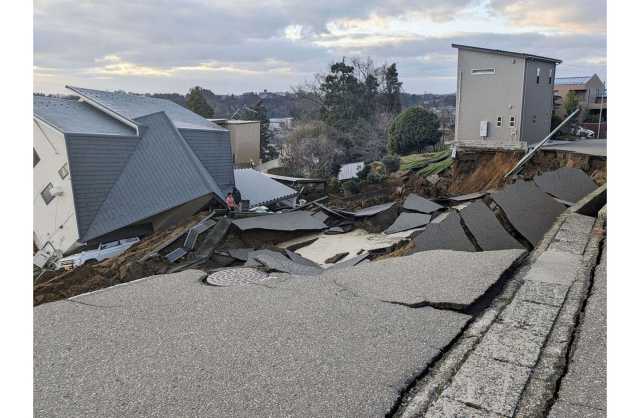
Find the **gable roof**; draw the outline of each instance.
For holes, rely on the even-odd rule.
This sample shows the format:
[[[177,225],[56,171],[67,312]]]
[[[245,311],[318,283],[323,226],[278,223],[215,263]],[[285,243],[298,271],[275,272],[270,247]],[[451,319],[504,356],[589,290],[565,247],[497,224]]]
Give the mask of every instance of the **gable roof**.
[[[266,205],[290,198],[297,195],[297,191],[253,169],[248,168],[246,169],[234,169],[235,183],[237,188],[240,192],[243,199],[248,199],[251,207],[262,205]]]
[[[131,136],[136,134],[134,129],[103,113],[86,103],[73,99],[39,96],[33,95],[33,110],[36,116],[64,133],[75,133],[109,135],[116,135]]]
[[[69,89],[88,101],[99,104],[120,116],[132,121],[143,116],[159,112],[164,112],[178,129],[217,130],[224,130],[220,126],[185,108],[169,100],[121,92],[111,92],[77,87],[69,86],[65,86]]]
[[[143,127],[141,139],[105,198],[90,225],[79,225],[80,241],[88,241],[131,224],[211,193],[223,198],[221,190],[205,169],[164,112],[160,112],[138,118],[134,121]],[[82,208],[81,201],[75,205]]]
[[[559,65],[562,61],[558,59],[547,57],[524,53],[503,50],[495,49],[484,48],[480,47],[457,44],[450,45],[454,48],[479,52],[487,53],[510,56],[526,59],[554,63]]]
[[[554,85],[583,85],[590,81],[591,80],[593,76],[580,76],[576,77],[557,77],[556,76]]]

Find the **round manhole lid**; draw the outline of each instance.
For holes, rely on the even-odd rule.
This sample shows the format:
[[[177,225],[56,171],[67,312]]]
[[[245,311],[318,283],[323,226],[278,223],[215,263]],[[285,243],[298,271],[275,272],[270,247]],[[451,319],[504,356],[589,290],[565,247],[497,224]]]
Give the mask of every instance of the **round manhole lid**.
[[[268,278],[268,274],[253,268],[233,268],[212,273],[206,278],[206,282],[210,285],[217,286],[241,286],[260,282],[265,280]]]

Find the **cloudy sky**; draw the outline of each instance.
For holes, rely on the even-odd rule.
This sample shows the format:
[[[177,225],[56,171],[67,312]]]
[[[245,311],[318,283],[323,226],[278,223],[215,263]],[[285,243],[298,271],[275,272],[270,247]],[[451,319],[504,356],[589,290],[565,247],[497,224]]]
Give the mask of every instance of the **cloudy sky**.
[[[597,72],[606,81],[606,0],[369,0],[108,0],[34,0],[34,92],[63,93],[65,84],[101,89],[143,92],[185,92],[194,85],[200,85],[220,94],[263,90],[284,91],[313,80],[314,74],[326,71],[330,62],[346,56],[370,57],[378,64],[396,62],[405,91],[415,93],[446,93],[455,91],[456,52],[450,45],[454,43],[525,52],[562,59],[557,76],[590,75]]]

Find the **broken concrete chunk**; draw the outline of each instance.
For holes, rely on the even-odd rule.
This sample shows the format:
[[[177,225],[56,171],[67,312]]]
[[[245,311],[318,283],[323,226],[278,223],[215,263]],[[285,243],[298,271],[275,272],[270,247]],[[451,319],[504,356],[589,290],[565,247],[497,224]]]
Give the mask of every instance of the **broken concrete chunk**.
[[[412,193],[404,200],[403,208],[407,210],[429,214],[439,210],[444,209],[444,207],[430,200],[413,193]]]
[[[462,210],[460,214],[465,224],[483,251],[509,249],[519,249],[524,248],[521,244],[504,229],[494,214],[482,201],[478,200]]]
[[[579,169],[568,167],[563,167],[554,171],[546,172],[541,175],[534,177],[535,184],[543,191],[555,197],[566,201],[575,203],[590,193],[596,190],[597,186],[593,180],[585,173]]]
[[[416,236],[414,241],[415,246],[411,253],[413,253],[431,250],[444,249],[473,252],[477,250],[466,235],[460,223],[460,217],[456,212],[452,212],[440,223],[432,223],[428,224],[423,232]]]
[[[210,256],[215,249],[224,239],[230,227],[231,223],[230,218],[224,217],[217,222],[206,234],[204,240],[196,252],[198,256],[206,257]]]
[[[526,253],[522,250],[507,250],[471,253],[467,252],[444,250],[437,250],[417,253],[409,256],[386,259],[346,270],[326,271],[325,276],[329,275],[341,286],[349,289],[361,296],[413,306],[427,305],[462,310],[468,308],[499,280],[504,273]]]
[[[285,250],[285,251],[287,255],[293,262],[304,265],[321,268],[318,264],[313,261],[306,258],[293,251],[286,249]]]
[[[258,263],[271,270],[299,275],[317,275],[323,272],[323,268],[305,264],[301,264],[293,261],[283,254],[269,250],[258,250],[249,254],[247,262],[244,266],[254,266]]]
[[[249,253],[253,252],[255,248],[236,248],[232,249],[229,249],[226,251],[228,255],[238,260],[243,261],[247,261]]]
[[[492,199],[497,203],[504,212],[508,220],[518,232],[520,232],[534,247],[553,224],[558,216],[565,210],[564,206],[543,192],[532,182],[519,181],[514,184],[506,186],[503,190],[496,192],[491,195]]]
[[[398,217],[391,226],[384,231],[385,234],[391,234],[421,227],[425,225],[430,221],[431,215],[422,213],[418,213],[402,212]]]
[[[377,215],[390,209],[395,206],[396,202],[390,202],[365,208],[357,211],[352,214],[357,218],[363,217],[367,217]]]
[[[328,267],[325,271],[327,271],[360,265],[370,261],[366,258],[369,256],[369,252],[365,252],[344,261],[339,262],[333,265]]]
[[[342,253],[335,254],[335,255],[330,257],[325,260],[325,264],[333,264],[339,261],[345,257],[350,253],[348,252],[340,252]]]
[[[289,231],[306,230],[311,231],[325,229],[326,225],[321,221],[309,212],[305,211],[297,211],[277,214],[257,216],[253,217],[233,220],[232,223],[242,231],[258,229],[277,231]]]

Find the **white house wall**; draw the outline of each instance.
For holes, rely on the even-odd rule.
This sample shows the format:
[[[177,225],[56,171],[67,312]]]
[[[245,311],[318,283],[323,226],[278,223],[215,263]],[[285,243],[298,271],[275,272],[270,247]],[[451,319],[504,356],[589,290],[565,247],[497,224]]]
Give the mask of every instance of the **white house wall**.
[[[64,135],[43,122],[34,119],[33,126],[33,146],[40,159],[38,163],[33,169],[33,227],[35,244],[40,249],[48,242],[56,249],[66,253],[77,245],[78,235],[70,174],[63,180],[58,172],[68,161]],[[40,194],[49,182],[63,194],[55,196],[47,205]]]

